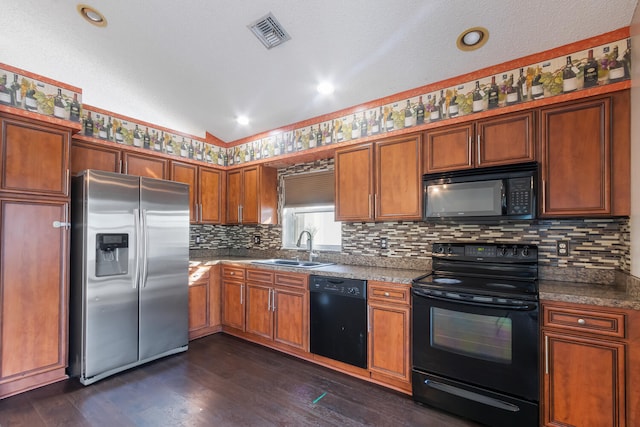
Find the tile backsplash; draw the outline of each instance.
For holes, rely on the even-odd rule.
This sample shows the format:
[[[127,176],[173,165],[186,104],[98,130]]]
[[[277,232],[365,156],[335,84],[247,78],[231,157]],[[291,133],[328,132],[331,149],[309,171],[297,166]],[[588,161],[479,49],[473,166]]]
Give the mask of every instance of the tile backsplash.
[[[584,269],[630,272],[630,220],[626,218],[585,219],[581,218],[509,222],[494,224],[440,224],[421,222],[383,222],[379,223],[359,222],[342,224],[342,251],[338,253],[321,253],[319,258],[347,264],[359,263],[401,267],[414,266],[419,269],[430,265],[432,243],[437,242],[472,241],[492,243],[527,243],[538,246],[540,267],[577,270]],[[281,225],[240,225],[230,226],[191,225],[191,250],[228,250],[230,254],[271,257],[296,256],[298,251],[281,250]],[[287,175],[333,168],[333,160],[329,159],[287,167],[278,171],[280,185],[279,194],[282,194],[282,178]],[[559,240],[569,241],[569,256],[558,256],[555,243]],[[387,249],[380,249],[380,238],[387,238]],[[195,244],[195,236],[200,236],[201,244]],[[260,236],[260,243],[254,243],[254,236]]]

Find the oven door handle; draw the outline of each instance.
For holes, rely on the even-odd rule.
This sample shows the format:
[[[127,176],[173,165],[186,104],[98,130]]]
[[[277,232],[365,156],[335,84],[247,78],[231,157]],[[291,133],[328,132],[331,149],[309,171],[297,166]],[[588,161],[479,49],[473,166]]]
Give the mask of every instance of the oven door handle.
[[[426,294],[419,290],[413,289],[414,295],[440,301],[451,302],[470,306],[491,308],[498,309],[505,309],[515,311],[528,311],[536,309],[537,304],[533,303],[527,304],[514,304],[492,303],[472,301],[462,299],[442,297]]]

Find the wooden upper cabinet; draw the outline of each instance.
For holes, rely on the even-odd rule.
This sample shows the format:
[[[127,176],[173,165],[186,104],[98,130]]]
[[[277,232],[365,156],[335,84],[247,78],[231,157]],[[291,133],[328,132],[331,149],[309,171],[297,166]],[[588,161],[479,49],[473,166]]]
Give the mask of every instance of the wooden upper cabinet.
[[[197,177],[198,173],[198,167],[194,165],[177,162],[171,162],[171,179],[174,181],[184,183],[189,185],[189,198],[190,218],[190,222],[194,223],[198,222],[199,206],[197,199],[198,190],[198,181]]]
[[[521,162],[535,161],[534,116],[534,112],[526,112],[501,116],[476,122],[476,151],[475,166],[484,167]]]
[[[595,99],[570,103],[541,109],[541,152],[542,174],[542,214],[550,216],[603,215],[611,213],[611,158],[612,147],[611,136],[611,100],[608,96]]]
[[[126,174],[159,179],[168,179],[168,161],[162,158],[125,151],[123,155],[124,168],[123,169]]]
[[[89,169],[113,172],[120,172],[121,166],[121,150],[74,140],[71,147],[71,175],[75,176],[80,172],[84,170]]]
[[[425,173],[429,173],[453,170],[468,169],[474,167],[474,161],[473,157],[474,153],[473,147],[474,123],[467,123],[469,124],[458,125],[442,128],[427,132],[425,143],[426,148],[424,153],[425,159],[424,163]]]
[[[380,220],[416,220],[422,218],[422,179],[421,156],[421,141],[419,136],[406,137],[382,141],[375,144],[375,219]]]
[[[374,152],[372,144],[365,144],[337,150],[335,154],[335,216],[337,221],[349,221],[374,220],[373,207],[374,181],[373,168],[373,158]]]
[[[69,197],[69,179],[70,131],[63,128],[50,125],[42,125],[26,120],[19,120],[0,116],[2,128],[1,143],[0,185],[2,191],[11,192],[18,194],[28,193],[35,195],[61,197]]]
[[[224,201],[225,183],[224,179],[225,175],[224,171],[203,167],[199,167],[198,196],[200,206],[199,217],[199,223],[219,224],[224,222],[224,218],[225,206]]]
[[[336,220],[346,221],[397,220],[416,220],[421,218],[421,181],[422,177],[421,162],[421,136],[414,135],[382,140],[377,142],[350,147],[335,151],[335,170]]]
[[[226,222],[230,224],[277,224],[277,169],[256,165],[227,172],[227,213]]]
[[[534,113],[530,112],[509,114],[459,125],[450,126],[426,132],[424,165],[426,173],[430,173],[500,165],[534,161],[535,157]]]

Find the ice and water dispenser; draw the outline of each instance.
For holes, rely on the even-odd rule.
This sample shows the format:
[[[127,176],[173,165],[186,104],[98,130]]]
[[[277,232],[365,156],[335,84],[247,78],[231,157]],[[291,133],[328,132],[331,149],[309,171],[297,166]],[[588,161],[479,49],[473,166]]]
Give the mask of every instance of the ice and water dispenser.
[[[98,233],[96,236],[96,276],[100,277],[105,276],[122,275],[128,273],[128,261],[129,257],[128,240],[128,234],[124,233],[114,234]]]

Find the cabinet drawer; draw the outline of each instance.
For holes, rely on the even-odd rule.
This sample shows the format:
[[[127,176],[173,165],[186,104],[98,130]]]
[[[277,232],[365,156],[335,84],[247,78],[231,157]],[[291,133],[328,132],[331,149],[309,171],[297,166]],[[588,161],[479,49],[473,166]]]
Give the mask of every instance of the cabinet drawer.
[[[272,284],[274,275],[272,271],[262,270],[246,269],[246,277],[247,281],[256,282],[261,283]]]
[[[225,278],[231,279],[242,280],[245,278],[245,269],[236,267],[223,266],[222,269],[222,276]]]
[[[197,283],[205,282],[209,280],[210,272],[209,273],[210,267],[208,266],[201,267],[195,267],[189,268],[189,285]]]
[[[287,273],[282,273],[276,272],[275,277],[275,284],[278,285],[294,287],[301,288],[307,288],[308,282],[308,275],[303,274]]]
[[[621,338],[625,338],[625,325],[626,321],[624,313],[585,309],[557,306],[553,306],[543,305],[543,326],[556,328],[566,330],[586,332],[601,335]]]
[[[373,301],[399,303],[408,305],[410,300],[410,285],[395,284],[382,282],[370,281],[368,283],[368,300]]]

